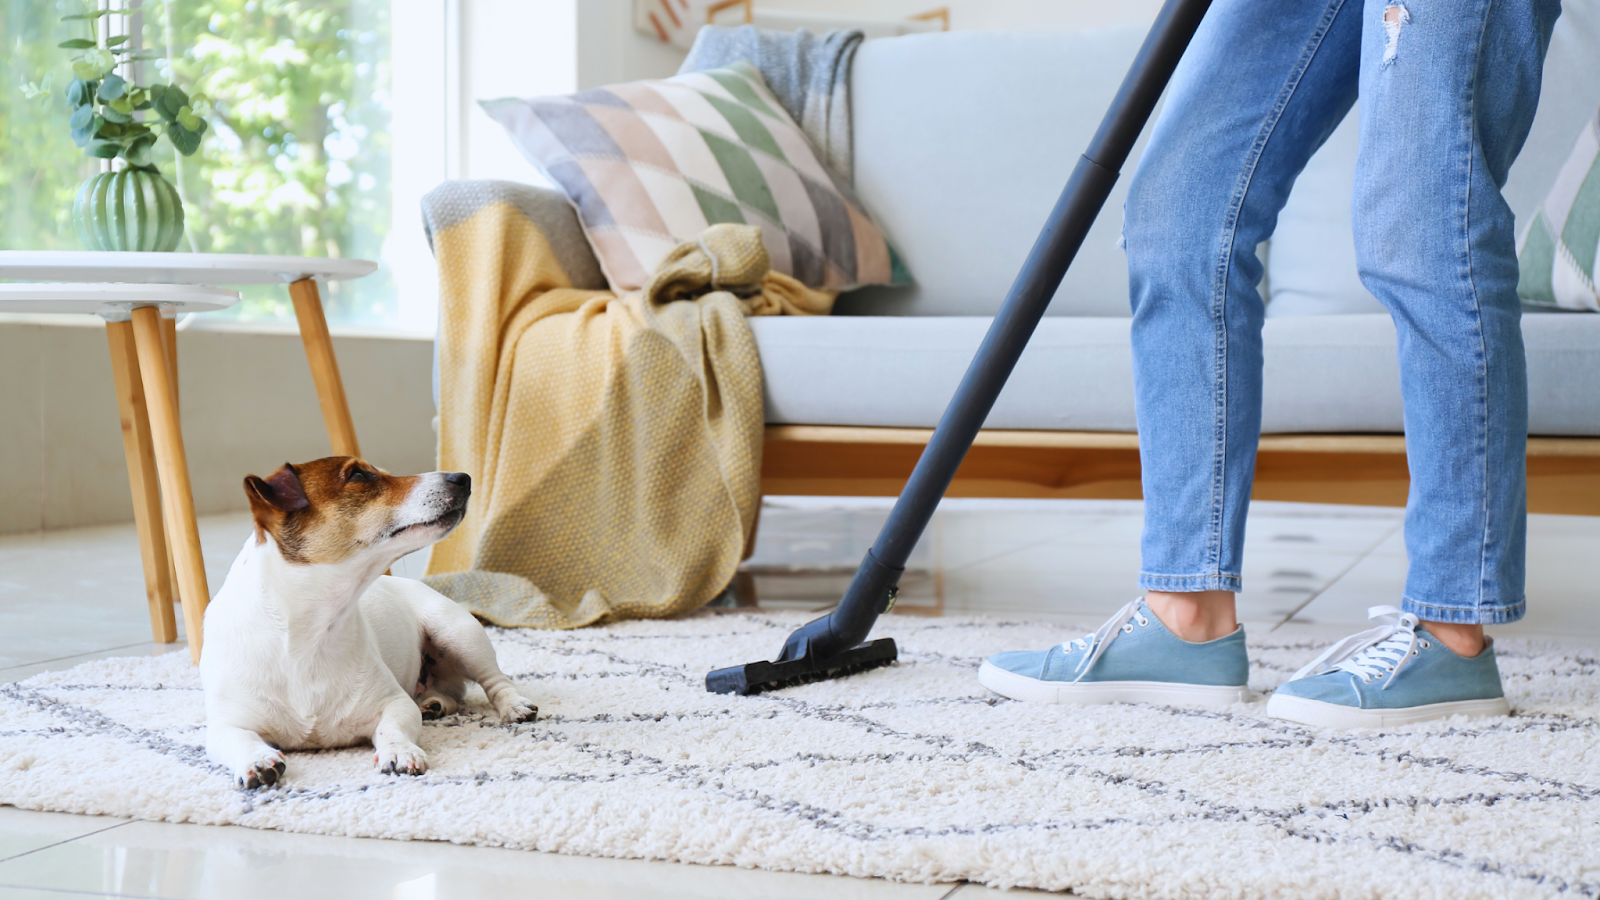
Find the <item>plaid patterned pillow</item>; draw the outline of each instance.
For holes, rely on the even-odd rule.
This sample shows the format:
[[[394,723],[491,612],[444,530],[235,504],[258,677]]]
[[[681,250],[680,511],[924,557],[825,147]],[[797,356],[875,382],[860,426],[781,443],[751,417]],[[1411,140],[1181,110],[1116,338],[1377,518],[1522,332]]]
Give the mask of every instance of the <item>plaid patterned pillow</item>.
[[[1530,305],[1600,311],[1600,293],[1596,287],[1596,264],[1600,249],[1600,114],[1583,129],[1569,157],[1520,240],[1518,250],[1520,271],[1518,294]]]
[[[482,101],[483,108],[506,128],[523,153],[563,189],[574,205],[612,287],[620,291],[640,289],[669,250],[719,222],[758,224],[774,268],[812,287],[841,290],[863,285],[909,283],[909,277],[887,240],[847,186],[822,164],[802,131],[777,102],[754,67],[742,62],[729,67],[681,75],[665,80],[616,85],[566,96]]]

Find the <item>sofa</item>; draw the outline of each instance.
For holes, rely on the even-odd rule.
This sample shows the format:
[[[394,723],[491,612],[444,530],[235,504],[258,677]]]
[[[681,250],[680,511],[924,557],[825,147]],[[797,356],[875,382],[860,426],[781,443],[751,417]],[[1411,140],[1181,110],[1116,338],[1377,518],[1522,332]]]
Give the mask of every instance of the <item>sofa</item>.
[[[961,377],[1057,196],[1145,35],[1141,25],[1076,33],[950,32],[865,41],[852,72],[855,186],[917,280],[911,288],[871,287],[842,295],[831,318],[752,318],[765,374],[768,428],[761,489],[768,495],[896,495]],[[1403,506],[1408,487],[1394,327],[1357,276],[1350,222],[1350,196],[1357,142],[1354,112],[1302,173],[1272,241],[1257,249],[1266,262],[1265,397],[1255,496],[1262,499]],[[1140,491],[1131,366],[1126,263],[1117,246],[1121,204],[1141,143],[948,493],[953,496],[1138,498]],[[1600,515],[1600,314],[1529,312],[1523,317],[1530,381],[1529,500],[1533,512]],[[1538,207],[1582,127],[1600,107],[1600,2],[1568,3],[1553,39],[1538,118],[1504,191],[1521,223]]]
[[[830,317],[749,318],[763,364],[767,423],[760,488],[765,495],[898,495],[1049,212],[1145,36],[1143,25],[1072,33],[948,32],[877,39],[862,43],[851,71],[854,186],[916,279],[911,287],[870,287],[842,294]],[[1357,277],[1349,211],[1357,138],[1353,112],[1302,173],[1271,241],[1257,248],[1265,263],[1265,401],[1254,496],[1260,499],[1404,506],[1408,487],[1394,327]],[[1126,263],[1118,244],[1121,204],[1141,141],[948,493],[955,496],[1133,499],[1140,496],[1138,446],[1133,400]],[[1530,379],[1529,502],[1533,512],[1600,515],[1600,314],[1531,312],[1523,316]],[[1546,194],[1580,130],[1600,106],[1600,0],[1568,3],[1549,52],[1542,106],[1504,193],[1523,222]],[[576,216],[557,191],[530,187],[529,208],[566,219],[559,228],[576,234]]]

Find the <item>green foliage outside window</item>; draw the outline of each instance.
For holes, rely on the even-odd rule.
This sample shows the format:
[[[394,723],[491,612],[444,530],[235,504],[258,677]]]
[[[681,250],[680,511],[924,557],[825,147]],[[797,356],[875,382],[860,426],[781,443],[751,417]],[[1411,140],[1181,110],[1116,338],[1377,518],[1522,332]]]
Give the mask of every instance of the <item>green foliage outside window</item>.
[[[179,188],[185,202],[186,238],[179,251],[378,258],[390,224],[390,0],[146,0],[131,18],[135,43],[152,57],[140,82],[177,82],[211,99],[212,107],[198,154],[178,159],[165,141],[151,151],[152,160]],[[58,20],[93,8],[86,0],[5,0],[0,7],[0,249],[79,249],[70,221],[71,198],[79,183],[100,169],[73,142],[65,121],[70,112],[59,87],[46,97],[30,97],[23,87],[46,78],[62,88],[73,80],[72,61],[56,45],[82,35],[82,24]],[[379,324],[394,317],[396,300],[386,265],[371,277],[328,285],[323,295],[332,319]],[[247,288],[235,314],[247,318],[288,318],[293,315],[282,287]]]

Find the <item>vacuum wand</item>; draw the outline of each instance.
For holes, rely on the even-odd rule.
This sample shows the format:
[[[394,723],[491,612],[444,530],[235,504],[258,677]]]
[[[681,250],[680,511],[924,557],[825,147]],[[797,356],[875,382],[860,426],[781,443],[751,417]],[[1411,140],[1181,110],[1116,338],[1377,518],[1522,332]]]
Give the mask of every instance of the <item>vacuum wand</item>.
[[[1122,167],[1210,4],[1210,0],[1167,0],[1084,155],[1079,161],[889,517],[835,610],[801,627],[788,638],[777,660],[715,670],[706,677],[709,692],[751,694],[780,687],[846,675],[894,662],[898,652],[892,637],[861,645],[879,615],[892,607],[903,568],[955,475],[1116,182]]]

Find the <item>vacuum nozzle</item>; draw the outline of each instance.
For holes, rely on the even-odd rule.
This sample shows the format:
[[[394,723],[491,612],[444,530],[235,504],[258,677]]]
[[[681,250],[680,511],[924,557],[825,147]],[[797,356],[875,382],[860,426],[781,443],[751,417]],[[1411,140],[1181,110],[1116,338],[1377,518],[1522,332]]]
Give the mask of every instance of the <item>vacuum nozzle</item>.
[[[897,647],[893,638],[882,638],[849,649],[832,656],[825,657],[808,653],[797,658],[755,662],[716,670],[708,673],[706,680],[708,692],[751,696],[766,691],[842,677],[891,664],[897,659]]]
[[[757,662],[715,670],[706,675],[708,692],[752,695],[763,691],[841,677],[887,665],[897,660],[897,647],[893,639],[885,638],[863,643],[877,617],[892,607],[898,594],[897,583],[904,568],[886,566],[869,551],[839,606],[831,612],[800,627],[788,637],[777,660]]]

